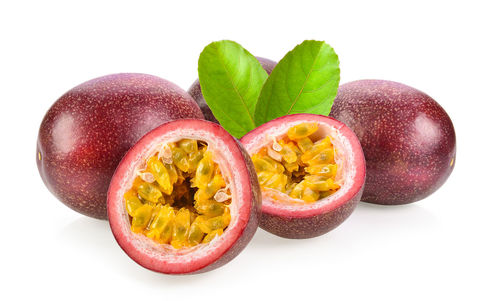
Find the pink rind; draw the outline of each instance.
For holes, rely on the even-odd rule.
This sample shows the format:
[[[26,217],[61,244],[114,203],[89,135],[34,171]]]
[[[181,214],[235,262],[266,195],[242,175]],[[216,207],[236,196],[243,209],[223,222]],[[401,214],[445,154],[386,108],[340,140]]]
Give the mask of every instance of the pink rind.
[[[261,212],[261,203],[262,205],[260,188],[254,168],[251,168],[249,172],[251,183],[253,198],[257,201],[252,202],[250,218],[239,239],[234,245],[215,262],[199,270],[192,273],[193,274],[201,273],[213,270],[227,263],[237,256],[248,244],[253,237],[259,225],[260,218],[262,217]],[[253,164],[248,154],[239,141],[237,141],[239,147],[242,152],[246,164],[253,167]]]
[[[270,206],[270,200],[263,199],[262,210],[262,215],[259,226],[263,229],[276,235],[286,238],[302,239],[315,237],[326,233],[334,229],[347,219],[360,201],[363,191],[366,172],[364,157],[360,144],[355,134],[346,126],[342,123],[330,117],[320,115],[306,114],[295,114],[281,117],[273,120],[251,131],[241,138],[242,145],[247,146],[260,137],[264,140],[268,130],[269,130],[276,124],[291,122],[299,120],[305,122],[324,122],[336,129],[349,141],[353,148],[354,156],[355,172],[354,183],[348,191],[333,201],[328,198],[323,199],[319,202],[325,202],[324,206],[313,208],[306,210],[290,210],[283,207]]]
[[[230,261],[242,251],[254,235],[259,223],[261,200],[261,195],[254,168],[248,155],[240,143],[220,126],[209,121],[190,119],[168,122],[146,134],[125,156],[119,165],[112,179],[108,192],[108,216],[112,233],[120,246],[130,258],[140,265],[155,272],[170,274],[195,274],[210,271],[223,265]],[[232,165],[233,170],[241,174],[242,183],[238,183],[245,192],[239,201],[244,202],[238,212],[239,218],[247,221],[232,232],[231,241],[226,250],[215,256],[213,251],[197,259],[188,259],[180,263],[171,263],[160,261],[153,257],[149,257],[146,253],[136,247],[127,240],[128,233],[122,233],[121,218],[122,213],[117,208],[117,202],[122,202],[122,197],[113,192],[118,190],[127,170],[127,166],[141,151],[141,147],[147,144],[151,139],[168,131],[182,126],[187,127],[195,127],[211,133],[223,140],[231,149],[231,154],[240,164]]]

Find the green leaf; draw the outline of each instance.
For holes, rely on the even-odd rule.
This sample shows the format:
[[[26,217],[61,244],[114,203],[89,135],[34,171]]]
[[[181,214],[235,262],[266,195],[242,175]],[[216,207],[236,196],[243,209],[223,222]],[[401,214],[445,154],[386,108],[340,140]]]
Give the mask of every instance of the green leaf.
[[[256,104],[262,87],[268,75],[256,58],[236,42],[224,40],[211,43],[205,47],[199,57],[198,66],[199,79],[203,96],[216,118],[225,129],[235,137],[239,138],[257,126],[253,118]]]
[[[255,120],[257,126],[281,116],[299,113],[307,113],[329,115],[338,88],[340,77],[339,61],[337,55],[331,46],[324,42],[308,40],[297,46],[284,57],[277,65],[263,86],[255,111]]]

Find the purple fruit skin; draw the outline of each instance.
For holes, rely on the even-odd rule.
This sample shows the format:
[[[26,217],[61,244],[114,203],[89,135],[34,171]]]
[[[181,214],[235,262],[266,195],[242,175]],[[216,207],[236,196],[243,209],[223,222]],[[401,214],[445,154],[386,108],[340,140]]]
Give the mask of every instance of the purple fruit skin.
[[[107,219],[106,205],[107,189],[114,171],[124,154],[145,134],[166,121],[183,118],[192,118],[203,119],[202,112],[189,94],[171,82],[155,76],[143,74],[125,73],[105,76],[88,81],[72,89],[59,98],[47,112],[41,124],[37,142],[37,165],[41,176],[48,189],[62,202],[79,213],[99,219]]]
[[[348,125],[357,135],[361,143],[366,161],[367,173],[364,192],[360,201],[386,205],[396,205],[416,202],[430,195],[444,183],[451,173],[455,165],[456,145],[455,131],[451,119],[440,105],[425,93],[400,83],[381,80],[360,80],[340,85],[330,116]]]
[[[193,98],[197,103],[201,109],[205,117],[205,119],[216,123],[219,123],[213,114],[211,110],[207,104],[202,94],[199,79],[196,79],[189,89],[188,92]],[[263,67],[268,74],[270,74],[276,65],[277,63],[269,59],[264,58],[260,57],[256,57]]]
[[[363,188],[361,188],[357,194],[348,201],[334,210],[310,217],[304,218],[285,217],[263,213],[261,219],[259,226],[265,230],[281,237],[293,239],[303,239],[316,237],[324,234],[334,229],[344,222],[352,213],[361,199]]]

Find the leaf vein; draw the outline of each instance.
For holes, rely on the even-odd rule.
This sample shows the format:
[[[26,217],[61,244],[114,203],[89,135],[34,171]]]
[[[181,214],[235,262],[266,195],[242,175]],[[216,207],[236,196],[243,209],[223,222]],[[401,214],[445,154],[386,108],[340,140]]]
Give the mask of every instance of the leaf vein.
[[[291,111],[302,94],[303,88],[304,90],[305,85],[309,79],[310,76],[313,71],[312,70],[316,62],[319,55],[319,50],[318,53],[314,58],[313,63],[310,70],[309,71],[303,84],[298,94],[293,101],[291,106],[286,114],[290,114]],[[324,46],[321,46],[320,49],[321,51],[321,48]]]
[[[252,115],[251,115],[247,105],[244,100],[242,95],[241,95],[234,82],[232,77],[230,75],[229,71],[224,63],[222,63],[223,66],[226,73],[227,74],[232,86],[236,93],[239,99],[243,105],[254,128],[257,126],[255,126],[255,122],[253,119]],[[238,58],[238,68],[237,66],[238,70],[241,64],[241,55],[239,55]],[[227,47],[226,44],[225,47]]]

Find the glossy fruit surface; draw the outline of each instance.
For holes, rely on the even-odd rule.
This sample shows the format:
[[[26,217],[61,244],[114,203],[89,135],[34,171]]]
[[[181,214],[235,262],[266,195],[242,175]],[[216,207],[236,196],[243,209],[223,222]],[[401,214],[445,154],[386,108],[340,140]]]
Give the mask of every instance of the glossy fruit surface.
[[[171,82],[155,76],[143,74],[114,74],[91,80],[73,88],[58,99],[47,112],[40,126],[37,144],[37,164],[42,179],[51,192],[62,202],[76,211],[89,216],[102,219],[106,219],[106,194],[113,172],[126,151],[146,133],[152,129],[167,121],[182,118],[203,118],[201,111],[189,94]]]
[[[281,117],[268,122],[251,131],[240,140],[252,157],[261,183],[262,195],[262,215],[260,227],[279,236],[289,238],[308,238],[321,235],[340,225],[352,212],[361,198],[365,177],[365,163],[360,144],[353,132],[341,122],[329,117],[310,114],[296,114]],[[297,155],[290,154],[286,146]],[[283,147],[276,147],[276,143]],[[295,162],[299,166],[292,166]]]
[[[200,83],[198,79],[190,86],[188,92],[193,98],[197,103],[201,109],[205,117],[205,119],[213,122],[218,123],[217,119],[216,119],[211,110],[207,104],[202,94],[201,89]],[[268,74],[270,74],[276,65],[277,63],[271,60],[264,58],[260,57],[256,57],[263,67]]]
[[[438,189],[450,175],[455,165],[456,141],[454,128],[451,120],[442,107],[428,95],[418,90],[400,83],[381,80],[360,80],[341,85],[330,115],[348,125],[357,135],[362,145],[366,160],[367,174],[365,189],[361,201],[379,204],[392,205],[411,203],[423,199]]]
[[[253,236],[258,226],[261,202],[261,195],[254,168],[248,155],[238,141],[217,124],[202,120],[186,119],[166,123],[153,130],[140,139],[126,154],[116,170],[108,191],[108,214],[112,232],[122,249],[135,261],[142,266],[154,271],[171,274],[185,274],[206,272],[227,263],[243,250]],[[205,243],[170,245],[148,237],[144,231],[133,231],[134,224],[128,213],[128,203],[124,196],[127,191],[134,188],[136,176],[148,170],[148,162],[159,154],[165,145],[186,140],[195,140],[206,146],[205,155],[210,152],[210,160],[218,166],[227,186],[227,192],[231,198],[227,205],[231,215],[229,224],[225,229]],[[192,191],[196,196],[208,180],[201,174],[209,174],[210,165],[204,165],[200,160],[194,178],[188,173],[181,173],[185,180],[193,183]],[[175,202],[171,205],[178,215],[191,205],[183,205],[184,209],[178,207]],[[174,236],[176,231],[186,231],[189,223],[189,218],[184,226],[174,226]],[[171,156],[173,165],[178,158],[174,151]],[[145,230],[154,230],[154,225],[150,224]],[[155,175],[154,185],[161,185]],[[191,225],[196,224],[197,218],[192,218]],[[163,192],[163,197],[168,197],[167,193]],[[177,188],[173,188],[174,195]],[[195,209],[200,208],[195,204]]]

